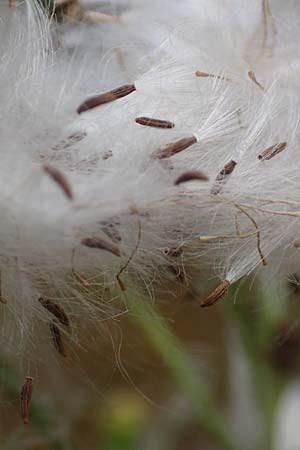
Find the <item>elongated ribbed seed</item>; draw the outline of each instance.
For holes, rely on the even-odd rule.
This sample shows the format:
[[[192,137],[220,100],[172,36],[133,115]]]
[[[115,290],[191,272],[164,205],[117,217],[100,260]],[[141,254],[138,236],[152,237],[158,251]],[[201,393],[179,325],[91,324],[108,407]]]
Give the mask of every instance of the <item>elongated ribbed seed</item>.
[[[40,304],[48,311],[58,319],[61,324],[68,327],[70,324],[69,320],[65,312],[62,307],[53,302],[49,300],[47,300],[41,297],[39,300]]]
[[[105,239],[101,237],[95,236],[97,237],[89,238],[85,238],[81,240],[81,244],[87,247],[96,249],[100,249],[105,250],[119,257],[121,256],[121,253],[119,248],[118,245],[111,241]]]
[[[224,296],[228,293],[230,286],[230,282],[227,280],[225,280],[219,284],[213,291],[211,291],[209,295],[204,299],[200,302],[201,307],[208,307],[213,305]]]
[[[211,194],[215,195],[221,192],[225,184],[235,168],[237,163],[233,160],[230,160],[224,167],[217,176],[214,184],[211,190]]]
[[[258,155],[258,159],[263,160],[269,160],[283,151],[287,147],[287,143],[285,142],[277,144],[276,144],[267,148]]]
[[[135,119],[135,122],[141,125],[155,128],[168,129],[174,128],[175,126],[175,124],[169,121],[151,118],[145,117],[139,117]]]
[[[225,81],[231,81],[227,78],[219,75],[212,74],[205,72],[200,71],[196,71],[195,75],[198,77],[203,78],[212,78],[219,79]]]
[[[197,143],[197,140],[195,136],[191,136],[191,137],[184,138],[177,141],[168,145],[164,148],[156,151],[151,156],[155,159],[163,159],[171,157],[176,154],[179,153],[184,150]]]
[[[163,251],[166,256],[172,257],[176,258],[182,255],[183,251],[183,247],[182,246],[174,245],[176,246],[165,247]]]
[[[61,332],[59,328],[54,321],[49,324],[52,340],[53,344],[55,348],[61,356],[66,357],[66,354],[63,340],[61,334]]]
[[[29,376],[27,376],[21,390],[20,399],[20,411],[22,419],[24,424],[29,424],[30,406],[33,388],[33,378]]]
[[[137,90],[133,84],[131,85],[126,85],[122,86],[110,91],[94,96],[87,99],[77,108],[77,113],[80,114],[107,103],[109,103],[126,96]]]

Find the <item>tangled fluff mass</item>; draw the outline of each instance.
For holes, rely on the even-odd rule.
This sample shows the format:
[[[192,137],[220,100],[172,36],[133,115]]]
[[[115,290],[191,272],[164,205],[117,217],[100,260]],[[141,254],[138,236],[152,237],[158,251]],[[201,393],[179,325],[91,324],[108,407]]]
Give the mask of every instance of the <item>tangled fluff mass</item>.
[[[72,24],[57,26],[46,17],[36,2],[27,0],[25,5],[10,9],[3,0],[0,7],[0,145],[1,153],[0,176],[0,260],[3,333],[8,341],[13,329],[21,339],[30,333],[36,321],[49,322],[49,314],[56,318],[57,324],[51,323],[51,331],[59,351],[58,327],[67,325],[65,314],[71,319],[77,314],[95,318],[107,311],[112,303],[111,288],[123,294],[130,285],[150,295],[176,290],[178,286],[216,276],[218,288],[203,301],[204,305],[213,303],[228,290],[229,285],[258,268],[268,271],[267,265],[284,272],[297,267],[300,241],[299,119],[300,53],[297,37],[299,33],[300,6],[298,1],[238,0],[139,1],[112,3],[112,10],[119,13],[118,21],[94,25]]]

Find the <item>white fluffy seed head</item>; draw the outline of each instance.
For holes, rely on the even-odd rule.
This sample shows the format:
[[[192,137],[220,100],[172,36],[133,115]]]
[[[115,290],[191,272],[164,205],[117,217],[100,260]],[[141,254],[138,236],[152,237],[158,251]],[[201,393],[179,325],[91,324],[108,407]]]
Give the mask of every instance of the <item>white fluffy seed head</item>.
[[[141,290],[166,292],[176,280],[176,285],[188,285],[192,274],[215,275],[231,283],[259,267],[264,267],[273,254],[291,254],[294,261],[293,242],[299,238],[299,202],[300,186],[298,180],[299,152],[299,52],[288,34],[286,13],[276,1],[272,11],[263,16],[260,1],[231,6],[230,11],[217,2],[210,7],[199,1],[188,1],[183,21],[181,2],[172,3],[172,8],[161,11],[160,3],[149,2],[124,8],[118,22],[91,26],[80,24],[60,27],[53,41],[53,26],[34,2],[28,0],[25,5],[13,10],[1,5],[0,40],[1,64],[0,79],[0,205],[1,209],[0,238],[1,294],[21,336],[30,333],[33,319],[48,321],[49,315],[37,301],[42,296],[58,301],[72,317],[79,313],[94,320],[107,308],[98,299],[107,304],[107,288],[123,290],[130,284]],[[176,125],[168,130],[138,125],[135,120],[138,116],[170,121]],[[203,171],[210,181],[196,180],[174,185],[177,177],[190,170]],[[77,113],[78,107],[104,92],[109,92],[99,106]],[[115,89],[123,85],[135,86],[125,96]],[[161,29],[153,43],[151,32],[154,22]],[[174,152],[160,160],[157,150],[170,149]],[[183,148],[186,137],[196,140]],[[270,158],[259,157],[268,148]],[[296,5],[289,1],[291,17]],[[271,150],[283,143],[281,152]],[[138,58],[146,48],[147,57]],[[141,29],[141,19],[148,25]]]

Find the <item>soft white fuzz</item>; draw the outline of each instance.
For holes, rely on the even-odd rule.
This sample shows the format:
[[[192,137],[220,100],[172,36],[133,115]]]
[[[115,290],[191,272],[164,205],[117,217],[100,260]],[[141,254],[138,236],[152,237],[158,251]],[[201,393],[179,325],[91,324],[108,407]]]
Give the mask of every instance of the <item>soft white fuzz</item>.
[[[110,297],[103,288],[125,289],[132,284],[145,291],[170,290],[170,282],[188,284],[190,274],[200,271],[203,277],[215,276],[232,283],[275,258],[295,258],[297,241],[300,237],[299,128],[299,50],[297,45],[299,12],[298,2],[236,1],[148,1],[114,4],[122,12],[117,23],[91,25],[64,25],[54,39],[50,35],[51,26],[33,1],[28,0],[25,5],[13,10],[1,3],[0,16],[0,146],[1,150],[0,181],[1,222],[0,226],[2,299],[8,303],[3,307],[14,319],[21,336],[30,332],[33,318],[47,320],[49,312],[37,302],[40,297],[50,298],[64,307],[71,317],[79,310],[93,318],[106,306],[100,305],[100,299],[109,304]],[[89,98],[125,84],[134,84],[136,90],[125,97],[78,114],[76,109]],[[197,143],[174,155],[161,159],[156,155],[169,144],[188,137],[195,137]],[[171,121],[176,126],[170,129],[151,128],[134,122],[139,116]],[[176,179],[187,171],[202,171],[210,180],[195,180],[175,185]],[[107,249],[91,248],[81,240],[98,237]],[[221,172],[233,160],[234,167],[228,175]],[[60,180],[54,179],[50,172],[58,168]],[[259,154],[271,147],[266,158],[259,159]],[[279,144],[282,151],[273,154]]]

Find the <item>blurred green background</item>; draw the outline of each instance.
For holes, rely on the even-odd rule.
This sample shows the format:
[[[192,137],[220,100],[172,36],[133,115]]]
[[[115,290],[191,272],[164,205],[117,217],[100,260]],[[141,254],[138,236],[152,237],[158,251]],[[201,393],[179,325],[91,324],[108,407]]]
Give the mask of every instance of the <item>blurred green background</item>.
[[[284,420],[278,425],[278,418],[289,414],[289,403],[282,401],[288,389],[296,386],[299,375],[300,330],[298,325],[300,293],[296,276],[274,288],[261,287],[249,281],[233,287],[229,296],[211,308],[203,309],[189,296],[166,302],[159,309],[148,301],[135,297],[134,292],[128,292],[125,297],[130,313],[81,332],[80,346],[68,349],[69,357],[61,361],[57,355],[50,357],[36,369],[30,425],[23,425],[19,416],[19,394],[24,366],[3,355],[0,374],[1,392],[1,450],[43,449],[140,450],[214,450],[277,449],[279,440],[285,439]],[[292,438],[293,429],[287,434]]]

